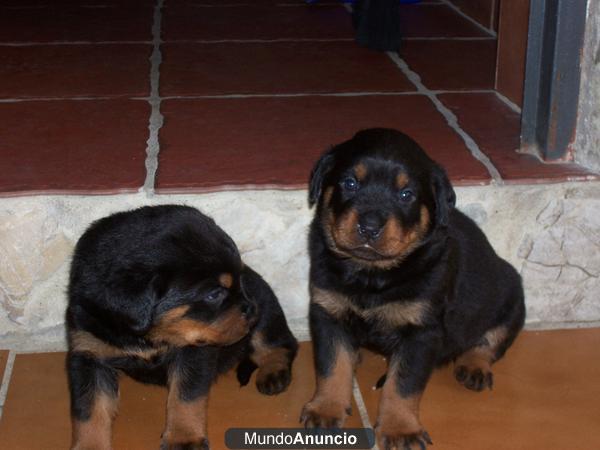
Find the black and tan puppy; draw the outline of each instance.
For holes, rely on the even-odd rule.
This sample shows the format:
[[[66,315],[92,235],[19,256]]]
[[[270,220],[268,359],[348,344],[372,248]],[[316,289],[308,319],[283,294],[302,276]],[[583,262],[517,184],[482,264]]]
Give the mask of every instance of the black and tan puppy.
[[[161,449],[207,449],[206,410],[209,389],[219,374],[237,364],[240,383],[247,384],[254,369],[258,368],[256,382],[259,392],[270,395],[286,390],[291,378],[291,367],[298,345],[289,329],[278,301],[271,289],[257,273],[243,264],[235,244],[211,219],[190,207],[166,205],[115,214],[94,223],[79,240],[73,258],[68,292],[69,303],[66,315],[69,347],[67,362],[73,430],[72,449],[111,449],[111,425],[117,410],[119,374],[124,373],[142,382],[168,386],[167,415]]]
[[[310,320],[317,376],[317,388],[313,399],[305,405],[301,419],[308,427],[339,427],[350,411],[353,373],[359,346],[370,348],[386,356],[389,364],[386,376],[381,378],[382,392],[375,428],[380,449],[424,448],[430,440],[419,419],[419,401],[434,367],[454,361],[456,379],[467,388],[477,390],[492,387],[491,365],[503,355],[523,326],[525,311],[521,279],[513,267],[497,256],[480,229],[455,207],[455,194],[443,169],[430,159],[412,139],[395,130],[369,129],[357,133],[352,139],[337,146],[323,155],[313,170],[310,182],[309,203],[318,203],[310,234]]]

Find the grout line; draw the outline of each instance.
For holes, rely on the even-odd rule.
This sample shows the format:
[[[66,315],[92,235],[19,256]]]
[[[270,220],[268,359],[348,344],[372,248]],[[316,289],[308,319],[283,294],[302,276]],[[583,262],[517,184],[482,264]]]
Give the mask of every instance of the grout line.
[[[448,0],[441,0],[441,2],[452,9],[458,14],[476,26],[483,31],[492,36],[497,37],[497,33],[495,31],[484,26],[466,14],[456,6]]]
[[[209,99],[264,98],[308,97],[309,96],[340,97],[383,96],[426,95],[422,92],[416,91],[394,91],[390,92],[370,91],[363,92],[328,92],[320,93],[316,92],[296,93],[284,93],[280,94],[272,93],[229,94],[164,96],[157,99],[162,100]],[[69,101],[84,101],[115,100],[124,99],[138,101],[152,102],[153,98],[150,96],[137,96],[115,95],[116,96],[74,97],[40,97],[18,98],[0,98],[0,104],[7,103],[34,102]],[[471,90],[432,90],[432,94],[480,94],[485,93],[489,94],[498,92],[492,89],[475,89]],[[519,108],[513,104],[513,108]]]
[[[148,45],[152,44],[152,41],[137,40],[139,41],[66,41],[30,42],[0,42],[0,47],[16,47],[39,46],[65,46],[88,45],[128,45],[139,44]]]
[[[232,43],[268,43],[291,42],[352,42],[354,38],[275,38],[271,39],[207,39],[193,40],[183,39],[169,40],[167,44],[209,44]]]
[[[495,90],[493,91],[500,100],[507,105],[510,109],[519,114],[523,113],[520,107],[498,91]]]
[[[153,196],[155,187],[156,175],[158,167],[158,155],[160,150],[159,131],[163,124],[163,117],[160,111],[161,100],[159,92],[160,67],[162,60],[162,55],[160,50],[161,38],[161,31],[162,11],[164,0],[157,0],[154,12],[154,18],[152,30],[153,41],[153,51],[150,59],[151,63],[150,76],[151,89],[148,101],[151,107],[151,112],[148,126],[149,134],[146,151],[147,156],[145,161],[146,173],[146,178],[141,191],[145,192],[148,196]]]
[[[16,353],[14,350],[9,350],[9,352],[3,377],[1,382],[0,389],[0,419],[1,419],[6,398],[7,395],[14,364]]]
[[[266,94],[226,94],[204,95],[165,96],[161,97],[162,100],[198,99],[233,99],[256,98],[279,98],[302,97],[309,97],[313,96],[322,97],[349,97],[372,96],[392,96],[415,95],[422,95],[422,93],[415,91],[407,91],[405,92],[352,92],[342,93],[338,92],[320,93],[298,93]]]
[[[448,124],[463,140],[466,146],[470,151],[473,157],[484,165],[492,178],[492,182],[502,186],[503,183],[501,176],[497,169],[488,157],[481,150],[473,138],[459,126],[457,116],[441,102],[434,92],[425,87],[417,73],[411,70],[405,61],[397,54],[393,52],[386,52],[389,57],[412,83],[416,86],[417,90],[430,99],[436,108],[445,118]]]
[[[368,413],[360,388],[357,381],[356,377],[354,377],[353,382],[353,394],[361,420],[363,427],[367,429],[372,428],[371,422]],[[372,450],[379,450],[376,442],[373,448],[372,446]]]
[[[367,409],[358,384],[355,376],[353,382],[353,393],[358,409],[359,414],[364,428],[371,428],[371,424]]]
[[[437,90],[430,90],[434,95],[447,94],[489,94],[497,92],[493,89],[476,89],[466,90],[454,89],[456,90],[448,89],[441,89]]]
[[[308,42],[353,42],[355,38],[276,38],[272,39],[176,39],[167,41],[170,44],[210,44],[233,43],[247,44],[256,43],[265,43]],[[0,42],[0,47],[20,47],[43,46],[77,46],[100,45],[152,45],[155,41],[60,41],[38,42],[33,41],[29,42]],[[403,40],[414,41],[471,41],[496,40],[494,36],[482,37],[438,36],[440,37],[404,37]]]
[[[456,115],[442,103],[434,92],[430,90],[423,84],[419,75],[410,69],[407,63],[395,52],[387,51],[387,55],[413,84],[421,94],[425,95],[431,100],[435,107],[444,117],[449,125],[462,139],[473,157],[483,164],[492,178],[491,182],[498,185],[503,185],[504,183],[499,172],[487,155],[484,154],[472,137],[463,130],[458,123]],[[347,11],[352,12],[352,6],[345,4]],[[441,0],[446,3],[448,0]]]
[[[111,100],[129,98],[126,96],[106,96],[90,97],[87,96],[83,97],[41,97],[19,98],[10,98],[0,99],[0,103],[14,103],[36,101],[84,101]]]
[[[496,38],[492,36],[476,37],[460,37],[456,36],[456,37],[451,36],[445,37],[442,36],[438,37],[402,37],[402,40],[409,41],[473,41],[496,40]]]

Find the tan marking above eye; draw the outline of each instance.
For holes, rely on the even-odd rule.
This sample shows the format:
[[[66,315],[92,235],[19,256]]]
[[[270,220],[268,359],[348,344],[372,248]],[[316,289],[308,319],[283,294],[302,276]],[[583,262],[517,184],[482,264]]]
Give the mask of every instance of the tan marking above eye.
[[[230,273],[221,273],[218,280],[221,286],[227,289],[230,289],[233,285],[233,281],[234,279],[232,274]]]
[[[363,163],[358,163],[354,168],[354,172],[356,177],[358,181],[362,181],[366,178],[368,171],[367,166]]]
[[[397,187],[401,189],[405,188],[408,184],[410,180],[408,176],[405,172],[402,172],[396,176],[396,183]]]

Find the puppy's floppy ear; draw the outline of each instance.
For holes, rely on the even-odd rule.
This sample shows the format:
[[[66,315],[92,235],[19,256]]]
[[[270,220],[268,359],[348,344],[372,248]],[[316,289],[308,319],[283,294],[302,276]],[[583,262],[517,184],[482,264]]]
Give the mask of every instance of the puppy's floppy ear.
[[[321,156],[313,168],[311,173],[309,185],[309,206],[312,207],[319,199],[321,195],[324,179],[334,166],[335,160],[334,152],[335,148],[332,148]]]
[[[445,170],[435,163],[433,170],[433,174],[432,178],[435,201],[436,211],[435,216],[436,220],[436,224],[443,226],[447,226],[449,222],[450,211],[454,208],[456,201],[456,194],[449,180]]]
[[[151,327],[155,313],[155,307],[164,292],[163,280],[158,276],[155,275],[147,284],[143,285],[131,280],[124,279],[106,293],[110,299],[105,306],[108,310],[135,333],[140,335],[145,333]]]

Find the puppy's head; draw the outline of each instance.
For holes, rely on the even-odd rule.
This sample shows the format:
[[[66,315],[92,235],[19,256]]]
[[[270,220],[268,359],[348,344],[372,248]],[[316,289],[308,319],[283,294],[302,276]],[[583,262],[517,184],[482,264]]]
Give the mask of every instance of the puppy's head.
[[[145,337],[156,344],[165,344],[177,346],[196,345],[212,345],[223,346],[235,343],[248,334],[257,317],[256,303],[244,292],[243,264],[234,243],[224,232],[214,225],[215,229],[211,229],[208,236],[206,230],[182,230],[172,238],[172,255],[174,259],[160,271],[153,281],[156,300],[152,324]]]
[[[309,191],[309,205],[318,204],[317,214],[329,248],[340,256],[350,258],[361,265],[386,269],[395,266],[414,250],[419,247],[435,228],[447,226],[450,212],[455,203],[455,195],[444,170],[429,158],[416,142],[398,131],[387,129],[369,129],[358,132],[352,139],[336,146],[322,156],[315,166],[311,175]]]

